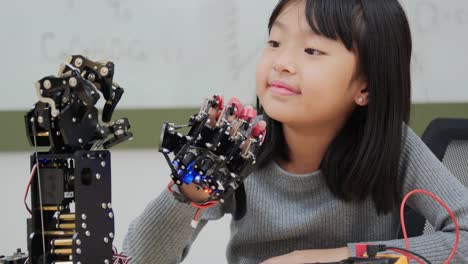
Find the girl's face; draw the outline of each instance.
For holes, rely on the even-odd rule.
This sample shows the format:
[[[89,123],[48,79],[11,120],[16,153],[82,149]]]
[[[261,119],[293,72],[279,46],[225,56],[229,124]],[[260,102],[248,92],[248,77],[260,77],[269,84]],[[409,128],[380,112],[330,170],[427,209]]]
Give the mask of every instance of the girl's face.
[[[271,29],[268,43],[257,66],[256,81],[257,94],[264,109],[270,117],[285,124],[307,126],[339,125],[343,123],[357,104],[362,105],[367,104],[367,93],[363,92],[366,87],[365,78],[354,77],[357,65],[357,56],[346,48],[341,41],[328,39],[315,34],[310,27],[305,16],[305,1],[292,1],[290,5],[285,6],[277,18]]]

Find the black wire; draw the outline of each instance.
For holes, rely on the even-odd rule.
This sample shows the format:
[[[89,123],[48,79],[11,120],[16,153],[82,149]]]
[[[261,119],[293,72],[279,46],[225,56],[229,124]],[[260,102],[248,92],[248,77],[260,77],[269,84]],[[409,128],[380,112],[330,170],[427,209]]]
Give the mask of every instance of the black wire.
[[[388,247],[386,248],[390,250],[393,249],[394,249],[406,252],[407,253],[411,254],[421,259],[427,263],[430,264],[432,263],[424,257],[419,254],[403,248],[393,247]]]

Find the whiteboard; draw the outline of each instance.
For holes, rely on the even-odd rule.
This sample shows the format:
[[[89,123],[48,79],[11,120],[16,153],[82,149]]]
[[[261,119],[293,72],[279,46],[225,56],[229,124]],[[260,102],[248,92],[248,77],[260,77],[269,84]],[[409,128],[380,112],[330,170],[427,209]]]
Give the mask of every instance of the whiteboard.
[[[412,69],[413,101],[418,102],[468,102],[468,96],[468,0],[406,0],[402,2],[409,18],[413,36],[413,54]]]
[[[82,54],[94,60],[105,59],[113,61],[116,65],[114,80],[126,90],[118,108],[129,108],[198,107],[203,98],[214,93],[223,93],[226,97],[235,96],[246,102],[255,102],[255,67],[267,37],[267,20],[277,0],[183,0],[177,1],[149,0],[132,1],[128,0],[54,0],[32,1],[20,0],[16,1],[4,1],[0,10],[0,33],[2,37],[0,54],[3,61],[0,65],[0,81],[2,88],[0,99],[0,110],[24,110],[37,101],[34,89],[34,82],[47,75],[56,74],[59,66],[69,54]],[[459,102],[468,100],[468,54],[465,50],[468,46],[468,0],[404,0],[403,4],[407,10],[413,33],[414,47],[413,76],[413,102]]]

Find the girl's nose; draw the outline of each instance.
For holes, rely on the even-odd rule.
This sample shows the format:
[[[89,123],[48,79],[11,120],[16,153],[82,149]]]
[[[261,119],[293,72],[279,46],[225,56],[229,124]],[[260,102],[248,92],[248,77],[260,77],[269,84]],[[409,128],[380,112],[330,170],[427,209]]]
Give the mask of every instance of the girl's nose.
[[[296,72],[296,68],[292,62],[291,59],[285,58],[285,56],[281,56],[283,57],[278,58],[274,61],[273,68],[276,72],[281,73],[285,72],[283,73],[295,74]]]

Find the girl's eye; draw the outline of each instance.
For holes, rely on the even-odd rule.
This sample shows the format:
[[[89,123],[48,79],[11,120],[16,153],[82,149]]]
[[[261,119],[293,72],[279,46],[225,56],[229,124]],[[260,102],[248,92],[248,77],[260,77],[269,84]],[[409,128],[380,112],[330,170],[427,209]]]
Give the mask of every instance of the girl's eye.
[[[269,46],[275,48],[279,47],[279,42],[273,40],[269,40],[271,41],[268,41]]]
[[[312,55],[319,55],[324,54],[320,51],[312,48],[307,48],[304,50],[307,54]]]

